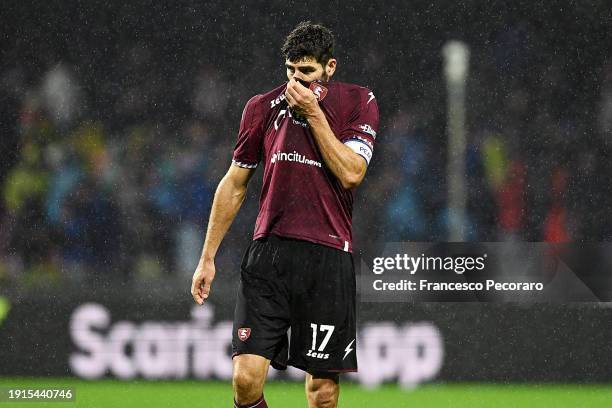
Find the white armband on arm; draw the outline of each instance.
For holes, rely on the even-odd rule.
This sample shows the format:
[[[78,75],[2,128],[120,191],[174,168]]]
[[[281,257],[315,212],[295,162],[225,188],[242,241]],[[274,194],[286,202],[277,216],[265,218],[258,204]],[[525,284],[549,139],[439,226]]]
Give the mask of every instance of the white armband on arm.
[[[372,146],[365,140],[357,137],[353,137],[345,141],[344,144],[350,148],[356,153],[363,157],[368,165],[369,165],[373,152]]]

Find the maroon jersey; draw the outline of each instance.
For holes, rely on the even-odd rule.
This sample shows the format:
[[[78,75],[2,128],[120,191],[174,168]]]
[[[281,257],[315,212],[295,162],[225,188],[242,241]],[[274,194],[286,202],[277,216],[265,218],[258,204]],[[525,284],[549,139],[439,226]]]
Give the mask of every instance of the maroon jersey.
[[[269,92],[255,96],[248,101],[243,111],[238,138],[233,155],[233,164],[241,167],[254,168],[263,161],[263,182],[253,240],[271,234],[309,241],[352,252],[352,209],[354,198],[354,189],[345,189],[326,165],[307,123],[290,112],[284,97],[286,83]],[[336,82],[313,82],[310,87],[319,99],[319,103],[336,138],[349,147],[369,164],[379,124],[379,115],[376,100],[372,92],[366,88],[351,84]]]

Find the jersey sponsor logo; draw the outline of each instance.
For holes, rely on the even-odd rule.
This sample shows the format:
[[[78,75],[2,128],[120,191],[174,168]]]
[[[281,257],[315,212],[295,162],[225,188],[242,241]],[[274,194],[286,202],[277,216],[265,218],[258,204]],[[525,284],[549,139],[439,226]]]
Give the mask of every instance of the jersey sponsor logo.
[[[279,150],[279,151],[273,154],[270,161],[273,164],[280,161],[296,162],[304,164],[321,168],[322,166],[321,162],[309,159],[305,156],[295,151],[289,153],[283,152]]]
[[[363,132],[368,134],[372,136],[375,140],[376,138],[377,132],[368,124],[363,124],[358,126]]]
[[[310,84],[309,88],[315,95],[318,101],[322,101],[328,93],[328,89],[325,87],[319,84],[319,83],[314,82]]]
[[[240,340],[244,342],[245,341],[249,338],[251,333],[251,329],[249,328],[239,328],[237,333]]]

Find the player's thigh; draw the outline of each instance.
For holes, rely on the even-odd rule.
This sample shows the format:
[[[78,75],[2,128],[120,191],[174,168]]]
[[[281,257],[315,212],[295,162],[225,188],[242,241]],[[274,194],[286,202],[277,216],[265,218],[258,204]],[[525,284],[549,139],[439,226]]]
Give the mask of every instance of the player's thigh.
[[[235,388],[241,388],[262,389],[266,379],[270,363],[270,360],[259,355],[251,354],[241,354],[236,356],[232,359],[233,367],[233,382]]]

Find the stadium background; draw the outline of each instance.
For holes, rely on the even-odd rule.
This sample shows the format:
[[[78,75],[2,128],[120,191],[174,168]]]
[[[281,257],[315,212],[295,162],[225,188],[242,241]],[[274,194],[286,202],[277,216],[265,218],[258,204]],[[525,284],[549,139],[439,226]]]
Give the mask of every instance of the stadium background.
[[[0,353],[0,385],[74,383],[83,406],[115,405],[120,395],[127,407],[151,398],[150,406],[169,404],[168,395],[199,398],[203,406],[222,406],[229,396],[226,346],[239,262],[249,240],[257,210],[258,176],[220,251],[209,312],[192,308],[188,289],[215,186],[229,165],[242,108],[250,96],[280,84],[285,76],[279,49],[283,37],[299,20],[310,19],[328,24],[337,35],[338,80],[368,85],[376,94],[382,115],[375,156],[357,196],[354,218],[356,247],[379,241],[445,241],[450,217],[446,197],[446,91],[442,73],[441,48],[448,39],[465,40],[471,52],[467,100],[468,241],[610,241],[610,138],[612,130],[612,15],[607,1],[561,2],[357,2],[182,2],[170,5],[146,2],[85,2],[69,5],[59,1],[6,3],[0,14]],[[348,406],[365,406],[366,400],[411,407],[423,398],[434,406],[515,406],[523,401],[530,406],[603,406],[611,397],[612,365],[610,309],[596,305],[388,305],[360,303],[362,373],[342,397]],[[299,386],[272,389],[281,404],[301,394]],[[99,343],[98,361],[83,351]],[[379,393],[363,391],[385,382]]]

